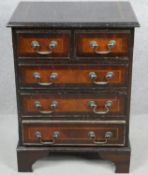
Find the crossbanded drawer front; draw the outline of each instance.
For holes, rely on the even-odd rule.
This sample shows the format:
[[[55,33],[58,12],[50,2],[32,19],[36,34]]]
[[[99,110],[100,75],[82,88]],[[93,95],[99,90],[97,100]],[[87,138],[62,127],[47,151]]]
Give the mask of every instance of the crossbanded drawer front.
[[[123,31],[119,32],[115,31],[81,31],[75,33],[76,47],[76,56],[83,57],[89,57],[111,56],[127,56],[129,52],[130,32],[128,31]]]
[[[100,146],[124,146],[125,144],[125,121],[73,121],[69,121],[65,122],[61,121],[23,121],[22,126],[22,139],[23,145],[38,145],[43,146],[64,145],[81,145]]]
[[[70,55],[70,32],[62,31],[53,32],[55,31],[49,32],[51,31],[43,32],[33,31],[35,32],[23,32],[18,33],[17,46],[17,50],[18,56],[27,58],[32,57],[31,59],[36,59],[36,57],[42,57],[39,59],[44,59],[44,57],[50,57],[54,58],[59,57],[69,57]]]
[[[95,87],[108,86],[112,85],[115,86],[125,86],[128,80],[128,68],[127,66],[117,65],[111,66],[81,65],[74,66],[66,65],[57,65],[41,66],[37,66],[33,65],[35,66],[21,66],[19,67],[20,75],[20,86],[25,87],[30,86],[34,86],[42,88],[43,87],[49,87],[56,86],[60,87],[65,86],[95,86]]]
[[[113,96],[109,95],[103,96],[98,96],[97,94],[91,95],[81,95],[77,94],[69,95],[60,94],[62,95],[49,94],[51,95],[44,93],[46,94],[41,93],[43,94],[35,94],[21,95],[21,105],[22,113],[25,115],[32,115],[30,116],[37,115],[41,115],[45,117],[52,116],[52,117],[57,114],[60,115],[60,114],[64,114],[65,116],[69,114],[93,114],[98,116],[112,114],[125,114],[125,96]]]

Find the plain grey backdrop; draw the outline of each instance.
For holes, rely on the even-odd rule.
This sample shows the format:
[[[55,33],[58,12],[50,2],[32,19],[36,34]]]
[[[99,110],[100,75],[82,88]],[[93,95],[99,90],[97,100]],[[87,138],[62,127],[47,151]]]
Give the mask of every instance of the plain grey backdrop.
[[[134,51],[133,72],[132,91],[131,110],[131,132],[130,132],[133,151],[132,152],[131,170],[131,174],[147,174],[145,170],[146,170],[148,163],[148,138],[147,134],[148,122],[148,0],[129,0],[131,3],[138,19],[141,25],[141,28],[136,28],[135,33],[135,44]],[[4,172],[1,174],[17,174],[16,167],[16,155],[15,150],[18,138],[17,133],[16,97],[15,92],[15,84],[14,73],[13,56],[12,47],[11,32],[10,28],[6,28],[7,23],[12,13],[15,9],[20,0],[0,0],[0,139],[0,171]],[[74,157],[70,158],[57,158],[51,157],[48,161],[44,160],[40,161],[35,164],[35,170],[34,174],[42,174],[46,175],[63,174],[79,174],[84,175],[91,174],[95,175],[100,173],[101,174],[113,174],[113,167],[108,163],[104,163],[97,161],[92,161],[80,159]]]

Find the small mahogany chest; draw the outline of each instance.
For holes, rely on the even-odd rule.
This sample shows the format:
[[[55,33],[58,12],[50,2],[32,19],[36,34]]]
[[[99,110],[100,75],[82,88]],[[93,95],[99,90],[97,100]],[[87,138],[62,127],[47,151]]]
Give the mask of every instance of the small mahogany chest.
[[[18,163],[18,171],[25,172],[32,171],[32,164],[37,160],[45,156],[48,156],[50,152],[77,153],[93,154],[98,155],[101,159],[113,161],[116,166],[116,172],[123,173],[129,172],[130,155],[129,132],[129,119],[131,88],[132,63],[133,57],[134,28],[139,26],[138,22],[130,5],[128,2],[21,2],[18,6],[8,24],[12,29],[14,57],[18,111],[19,133],[19,141],[17,149]]]

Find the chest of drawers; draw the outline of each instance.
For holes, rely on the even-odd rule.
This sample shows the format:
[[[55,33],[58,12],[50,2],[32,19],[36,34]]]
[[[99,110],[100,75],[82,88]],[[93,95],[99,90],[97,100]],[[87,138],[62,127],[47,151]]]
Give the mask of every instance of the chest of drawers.
[[[32,171],[32,164],[37,160],[52,153],[58,152],[69,153],[83,153],[88,154],[92,153],[105,160],[109,160],[115,163],[116,167],[116,172],[128,172],[130,160],[129,127],[129,120],[131,85],[132,63],[134,36],[134,28],[139,26],[139,25],[130,5],[128,2],[60,2],[21,2],[18,6],[8,24],[12,29],[14,57],[18,111],[19,135],[19,141],[17,149],[18,163],[18,170],[23,172]]]

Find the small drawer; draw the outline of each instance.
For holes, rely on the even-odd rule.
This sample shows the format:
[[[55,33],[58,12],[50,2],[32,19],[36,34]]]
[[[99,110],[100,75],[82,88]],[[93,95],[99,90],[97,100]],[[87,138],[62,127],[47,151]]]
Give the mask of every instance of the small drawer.
[[[130,49],[129,46],[130,32],[128,31],[109,31],[103,32],[105,31],[101,31],[85,32],[87,31],[81,32],[81,31],[75,33],[76,49],[76,56],[81,57],[91,57],[110,56],[127,56],[129,52]]]
[[[20,72],[20,86],[23,87],[38,87],[40,88],[45,87],[49,88],[54,86],[63,87],[68,86],[66,87],[85,86],[83,87],[92,86],[98,87],[105,86],[125,86],[127,82],[128,76],[128,71],[127,66],[120,66],[116,65],[112,66],[108,66],[84,65],[76,65],[78,66],[70,65],[48,65],[44,66],[20,66],[19,70]]]
[[[33,116],[34,115],[40,115],[46,117],[50,117],[58,115],[59,116],[63,114],[65,118],[67,114],[86,114],[86,115],[90,114],[91,117],[93,114],[99,117],[104,116],[110,114],[124,114],[125,112],[125,96],[121,96],[105,95],[94,93],[96,94],[81,94],[77,93],[73,94],[65,94],[59,93],[59,95],[57,94],[41,93],[43,94],[22,94],[21,97],[21,105],[22,111],[24,115],[29,115]]]
[[[70,32],[66,31],[54,31],[56,32],[50,31],[45,32],[47,31],[41,32],[43,31],[37,31],[29,32],[25,31],[27,32],[18,32],[17,41],[17,52],[19,57],[23,57],[27,58],[32,57],[32,59],[34,58],[41,57],[41,59],[48,57],[51,58],[58,57],[59,59],[62,57],[69,57],[70,55]]]
[[[125,126],[126,122],[124,121],[70,121],[40,121],[36,120],[38,121],[23,121],[22,126],[22,139],[23,145],[37,145],[41,146],[66,145],[72,145],[70,146],[77,145],[98,146],[124,146],[125,144]]]

